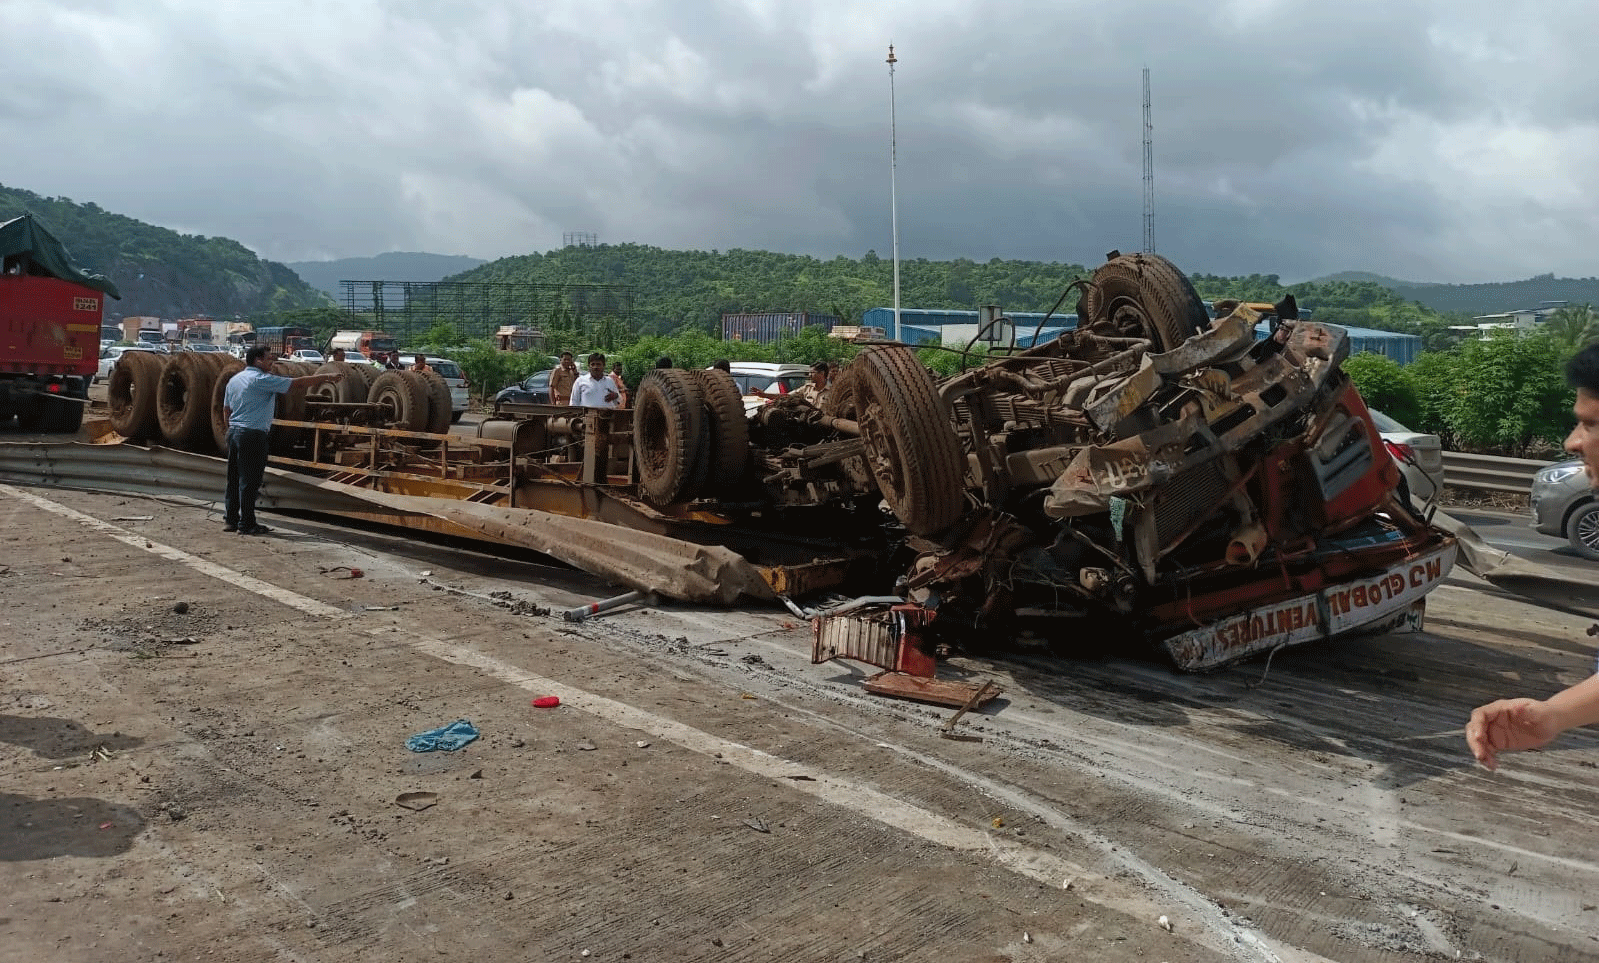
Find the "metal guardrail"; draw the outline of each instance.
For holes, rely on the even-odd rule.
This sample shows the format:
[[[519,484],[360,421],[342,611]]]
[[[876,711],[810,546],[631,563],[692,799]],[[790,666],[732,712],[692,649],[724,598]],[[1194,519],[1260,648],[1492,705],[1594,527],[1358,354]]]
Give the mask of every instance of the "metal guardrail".
[[[1445,451],[1442,453],[1445,484],[1453,487],[1524,494],[1529,493],[1535,472],[1554,463],[1546,461],[1482,455]]]

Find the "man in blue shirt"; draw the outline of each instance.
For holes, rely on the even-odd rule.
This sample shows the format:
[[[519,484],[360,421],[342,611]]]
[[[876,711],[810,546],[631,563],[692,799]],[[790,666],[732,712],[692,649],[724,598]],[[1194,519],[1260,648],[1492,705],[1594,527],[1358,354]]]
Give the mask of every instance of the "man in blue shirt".
[[[227,443],[228,469],[225,502],[224,531],[248,535],[270,534],[271,529],[257,523],[255,515],[256,500],[263,479],[268,456],[268,438],[274,415],[276,396],[297,387],[337,382],[343,374],[315,374],[292,379],[270,373],[276,355],[268,345],[252,346],[245,355],[246,366],[228,381],[224,394],[224,415],[228,422]]]

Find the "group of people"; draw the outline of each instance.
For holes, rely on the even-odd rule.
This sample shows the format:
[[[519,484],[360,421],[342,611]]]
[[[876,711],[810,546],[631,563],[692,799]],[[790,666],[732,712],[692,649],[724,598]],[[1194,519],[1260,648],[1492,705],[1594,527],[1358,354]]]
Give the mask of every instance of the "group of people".
[[[413,355],[413,363],[408,366],[404,363],[401,353],[397,351],[391,351],[383,358],[385,370],[398,370],[427,371],[432,370],[428,363],[424,354],[418,353]],[[374,358],[381,357],[380,353]]]
[[[589,354],[587,377],[579,373],[572,352],[562,352],[558,366],[551,373],[549,385],[552,404],[611,409],[628,407],[628,393],[621,362],[615,362],[608,374],[606,368],[607,357],[599,351]]]

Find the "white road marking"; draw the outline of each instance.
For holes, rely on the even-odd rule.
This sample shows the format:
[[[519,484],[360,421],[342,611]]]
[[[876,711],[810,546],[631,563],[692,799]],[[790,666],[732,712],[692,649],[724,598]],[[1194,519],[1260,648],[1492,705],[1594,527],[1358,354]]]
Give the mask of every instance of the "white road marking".
[[[86,527],[133,547],[179,563],[200,573],[225,582],[231,586],[252,592],[313,616],[334,619],[349,617],[349,612],[258,579],[167,545],[155,542],[147,537],[100,520],[64,505],[11,486],[0,485],[0,493],[78,522]]]
[[[762,778],[786,781],[794,789],[947,849],[984,856],[1012,871],[1059,890],[1068,880],[1076,884],[1072,891],[1081,898],[1132,916],[1149,915],[1151,904],[1131,893],[1112,899],[1099,898],[1082,885],[1097,883],[1119,889],[1108,879],[1060,857],[960,823],[896,797],[623,703],[538,675],[466,647],[401,630],[413,648],[444,661],[476,669],[534,694],[559,696],[563,704],[729,763]],[[1221,935],[1207,925],[1203,938],[1190,937],[1223,954],[1271,963],[1325,960],[1314,953],[1283,945],[1268,947],[1265,940],[1234,925]],[[371,633],[392,639],[388,630]]]

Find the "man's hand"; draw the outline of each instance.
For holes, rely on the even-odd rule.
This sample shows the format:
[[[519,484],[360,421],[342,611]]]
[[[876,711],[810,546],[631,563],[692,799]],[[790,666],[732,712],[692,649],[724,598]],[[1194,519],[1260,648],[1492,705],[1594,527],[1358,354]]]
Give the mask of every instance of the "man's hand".
[[[616,401],[619,397],[618,393],[614,391],[608,391],[605,396],[605,400],[608,402]]]
[[[1466,728],[1466,739],[1476,760],[1490,771],[1497,768],[1497,753],[1542,747],[1550,742],[1563,731],[1555,710],[1545,702],[1526,698],[1496,701],[1477,708],[1472,714]]]

